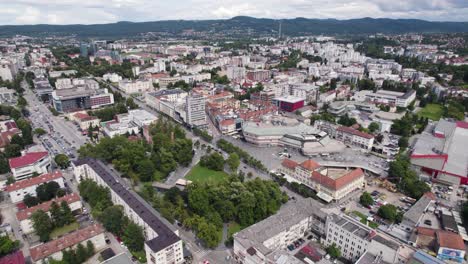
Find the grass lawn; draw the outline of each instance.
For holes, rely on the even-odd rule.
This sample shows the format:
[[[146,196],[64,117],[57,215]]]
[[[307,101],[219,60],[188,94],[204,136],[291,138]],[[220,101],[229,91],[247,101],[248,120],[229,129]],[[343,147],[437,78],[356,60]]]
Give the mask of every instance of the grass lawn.
[[[440,119],[443,113],[443,106],[436,104],[428,104],[416,114],[419,116],[421,116],[426,117],[432,120],[437,121]]]
[[[228,174],[223,171],[216,171],[203,167],[198,164],[197,165],[193,167],[187,175],[186,178],[188,180],[199,183],[218,183],[226,180],[228,176]]]
[[[76,230],[79,228],[79,223],[75,222],[65,226],[58,228],[55,229],[51,232],[50,237],[53,239],[59,237]]]
[[[236,222],[230,222],[228,226],[228,237],[230,237],[237,232],[239,232],[241,230],[241,226]]]

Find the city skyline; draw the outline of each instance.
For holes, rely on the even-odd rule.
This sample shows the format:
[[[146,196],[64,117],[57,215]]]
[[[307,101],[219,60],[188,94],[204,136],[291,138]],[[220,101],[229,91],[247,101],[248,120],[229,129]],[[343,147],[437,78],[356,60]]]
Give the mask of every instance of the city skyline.
[[[66,0],[59,3],[48,0],[35,1],[29,0],[6,1],[0,0],[2,7],[0,19],[0,25],[56,24],[99,24],[123,21],[141,22],[146,21],[173,20],[181,19],[188,20],[225,19],[237,16],[250,16],[260,18],[269,18],[280,19],[300,17],[323,19],[331,18],[340,20],[367,17],[377,18],[412,19],[420,19],[432,21],[467,21],[468,2],[461,0],[448,0],[444,1],[422,0],[407,1],[399,0],[390,2],[381,0],[362,0],[348,1],[340,0],[331,2],[322,0],[293,0],[286,2],[278,0],[266,1],[247,1],[227,0],[223,1],[201,0],[186,0],[175,2],[155,2],[144,0],[112,0],[108,1],[98,0],[93,1],[87,0],[82,1]]]

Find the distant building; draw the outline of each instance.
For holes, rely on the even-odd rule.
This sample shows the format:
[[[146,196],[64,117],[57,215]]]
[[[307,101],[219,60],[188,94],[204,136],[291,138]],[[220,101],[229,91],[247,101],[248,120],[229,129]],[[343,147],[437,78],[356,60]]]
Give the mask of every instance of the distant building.
[[[0,104],[16,104],[16,102],[15,91],[11,89],[9,89],[5,87],[0,87]]]
[[[4,81],[13,81],[17,73],[16,67],[15,66],[11,61],[3,59],[1,59],[0,62],[0,78]]]
[[[305,99],[297,97],[289,96],[286,96],[282,97],[278,97],[273,99],[273,103],[280,109],[283,111],[289,112],[293,112],[299,109],[304,106],[305,100]]]
[[[89,51],[88,49],[89,45],[90,44],[86,43],[82,42],[81,44],[80,42],[80,56],[86,58],[88,57]]]
[[[51,164],[51,160],[48,152],[31,152],[25,154],[20,157],[10,158],[8,162],[13,176],[17,180],[22,180],[31,176],[36,173],[41,174],[47,173],[48,170]]]
[[[119,81],[119,89],[126,93],[126,94],[143,93],[147,92],[153,88],[152,81],[150,80],[123,80]]]
[[[103,75],[103,80],[109,81],[113,83],[117,83],[121,81],[122,79],[122,77],[116,73],[107,73]]]
[[[364,149],[371,150],[374,142],[374,136],[370,134],[365,133],[349,127],[341,126],[336,129],[336,133],[335,138],[338,140],[343,142],[343,143],[359,147]]]
[[[75,70],[64,70],[62,71],[53,71],[49,72],[49,76],[52,78],[58,78],[64,76],[76,75],[77,73],[77,71]]]
[[[255,69],[257,70],[253,70],[247,71],[246,75],[246,79],[247,79],[253,82],[263,82],[269,80],[271,76],[271,74],[269,70],[267,70]]]
[[[9,194],[10,198],[13,203],[17,203],[22,201],[26,195],[37,196],[36,189],[41,184],[53,181],[57,182],[62,189],[64,186],[64,182],[61,171],[56,171],[51,173],[47,173],[39,176],[27,179],[21,180],[9,185],[4,190]]]

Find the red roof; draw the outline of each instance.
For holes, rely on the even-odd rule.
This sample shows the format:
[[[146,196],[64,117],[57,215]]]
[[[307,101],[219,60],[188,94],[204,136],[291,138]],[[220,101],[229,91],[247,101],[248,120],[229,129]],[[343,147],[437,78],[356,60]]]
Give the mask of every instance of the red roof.
[[[47,182],[63,177],[61,171],[56,171],[52,173],[48,173],[35,177],[19,181],[16,182],[10,185],[9,185],[5,188],[7,192],[12,192],[18,190],[23,189],[27,187],[38,185]]]
[[[364,176],[364,172],[359,168],[357,168],[342,176],[336,179],[333,179],[316,171],[315,170],[312,174],[312,180],[313,180],[319,183],[329,189],[336,190],[338,190],[359,178]]]
[[[45,212],[49,211],[51,206],[53,202],[55,202],[59,205],[62,201],[66,201],[69,204],[76,202],[80,200],[80,196],[75,193],[71,193],[73,194],[66,195],[43,203],[26,209],[18,212],[16,214],[16,218],[20,221],[27,219],[35,212],[38,210],[41,210]]]
[[[29,153],[28,153],[23,156],[9,159],[9,164],[11,169],[23,167],[28,166],[37,162],[41,159],[47,156],[48,156],[48,152],[31,152]]]
[[[85,228],[75,231],[57,239],[44,244],[39,245],[35,247],[30,248],[30,254],[33,261],[37,261],[45,258],[57,252],[59,252],[98,235],[104,232],[104,230],[102,226],[98,224],[94,224]]]
[[[16,252],[12,253],[1,258],[0,259],[0,264],[25,264],[25,259],[23,254],[21,250],[17,250]]]
[[[342,127],[337,128],[337,131],[340,131],[346,133],[355,135],[361,137],[365,138],[370,139],[374,138],[374,136],[370,134],[365,133],[355,129],[348,127],[344,126],[340,126]]]
[[[420,235],[432,237],[435,237],[435,234],[437,230],[435,229],[423,227],[417,227],[416,230],[417,230],[417,234]]]
[[[287,168],[290,169],[294,170],[297,165],[298,167],[298,163],[292,160],[288,159],[284,159],[281,164],[282,164],[282,166]]]
[[[320,167],[320,165],[316,162],[310,159],[309,159],[305,161],[300,164],[301,166],[302,167],[310,171],[312,171]]]
[[[438,230],[436,233],[437,241],[439,246],[452,249],[456,249],[465,251],[465,246],[462,237],[458,234],[453,233],[448,231]]]

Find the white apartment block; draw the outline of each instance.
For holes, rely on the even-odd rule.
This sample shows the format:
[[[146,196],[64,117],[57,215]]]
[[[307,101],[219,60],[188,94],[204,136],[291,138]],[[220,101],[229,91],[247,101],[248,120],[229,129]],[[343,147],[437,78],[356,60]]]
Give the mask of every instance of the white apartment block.
[[[28,194],[32,196],[36,196],[36,188],[40,185],[47,182],[54,181],[58,183],[61,188],[65,187],[61,171],[54,171],[56,172],[44,174],[39,176],[28,179],[22,180],[9,185],[4,189],[9,194],[10,198],[13,203],[17,203],[23,201],[24,197]]]
[[[126,93],[126,94],[143,93],[147,92],[153,88],[152,81],[150,80],[123,80],[119,82],[119,89]]]
[[[12,104],[16,103],[15,91],[13,89],[9,89],[5,87],[0,87],[0,103],[3,104]]]
[[[0,59],[0,78],[5,81],[11,81],[15,78],[16,74],[16,70],[15,70],[14,66],[11,61],[2,59],[1,61]]]
[[[233,235],[234,239],[234,245],[233,247],[234,257],[239,263],[250,264],[265,264],[276,263],[277,258],[282,251],[287,250],[287,246],[303,236],[308,232],[313,232],[317,234],[324,234],[325,228],[326,214],[320,210],[321,206],[316,200],[309,198],[299,200],[286,204],[275,214]]]
[[[117,83],[122,80],[122,77],[116,73],[107,73],[105,74],[104,74],[102,78],[103,78],[103,80],[112,82],[113,83]]]
[[[122,184],[117,177],[111,172],[107,166],[100,161],[88,158],[74,162],[74,172],[77,183],[84,179],[92,179],[100,185],[110,189],[111,197],[113,203],[123,206],[124,213],[131,220],[143,228],[145,237],[145,248],[147,263],[152,264],[176,264],[184,262],[182,240],[179,238],[177,230],[171,230],[166,222],[158,217],[153,208],[149,205],[140,197]]]
[[[211,74],[209,73],[199,73],[201,74],[185,75],[180,77],[182,80],[189,84],[191,84],[195,82],[201,82],[206,80],[210,80],[211,78]]]
[[[327,216],[326,225],[326,238],[321,241],[326,247],[335,244],[340,250],[343,257],[353,262],[355,262],[366,253],[369,253],[379,258],[386,263],[399,263],[398,255],[400,247],[399,243],[384,237],[369,227],[345,215],[332,214]]]

